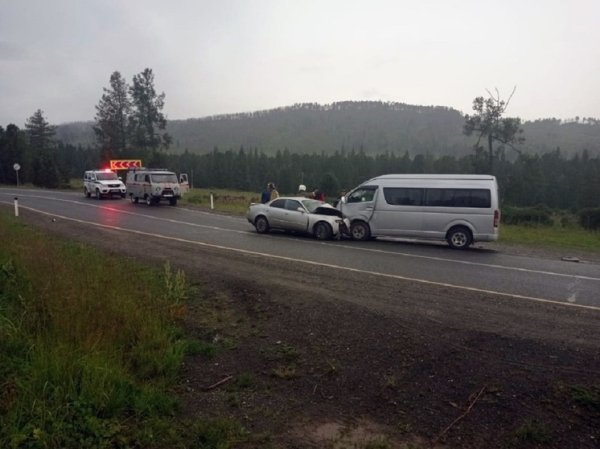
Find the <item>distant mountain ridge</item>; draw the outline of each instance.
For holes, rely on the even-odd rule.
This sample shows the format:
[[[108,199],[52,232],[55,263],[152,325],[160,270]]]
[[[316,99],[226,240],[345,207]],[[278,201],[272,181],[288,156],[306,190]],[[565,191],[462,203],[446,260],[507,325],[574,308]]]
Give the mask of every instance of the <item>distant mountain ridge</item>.
[[[422,154],[463,156],[472,152],[475,138],[462,135],[464,115],[455,109],[439,106],[422,106],[388,102],[361,102],[347,101],[325,105],[307,103],[257,112],[230,114],[183,120],[169,120],[167,128],[173,139],[172,152],[208,153],[217,148],[222,151],[243,149],[250,150],[258,149],[268,155],[287,150],[293,153],[333,153],[337,151],[363,151],[370,154],[392,152],[398,154]],[[600,121],[593,118],[567,122],[556,119],[544,119],[523,123],[525,143],[521,148],[525,153],[543,153],[560,149],[565,154],[574,154],[586,150],[592,155],[600,154]],[[95,144],[92,122],[76,122],[58,125],[56,137],[66,143],[86,146]]]

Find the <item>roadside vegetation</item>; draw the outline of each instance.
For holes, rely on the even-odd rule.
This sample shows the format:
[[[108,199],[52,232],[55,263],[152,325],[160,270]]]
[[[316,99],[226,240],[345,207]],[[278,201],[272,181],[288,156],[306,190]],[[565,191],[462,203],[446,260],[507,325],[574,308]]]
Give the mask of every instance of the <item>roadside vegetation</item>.
[[[173,390],[184,355],[203,343],[185,340],[179,324],[186,311],[186,302],[189,290],[183,273],[165,265],[162,270],[152,270],[130,260],[112,256],[81,244],[63,242],[31,230],[0,210],[0,380],[0,448],[75,448],[186,447],[227,448],[242,435],[241,426],[228,420],[188,422],[174,419],[178,407]]]
[[[582,210],[577,214],[566,211],[558,211],[542,206],[524,208],[506,207],[502,209],[502,214],[500,234],[500,241],[505,243],[544,247],[591,251],[600,251],[600,208],[590,208]]]

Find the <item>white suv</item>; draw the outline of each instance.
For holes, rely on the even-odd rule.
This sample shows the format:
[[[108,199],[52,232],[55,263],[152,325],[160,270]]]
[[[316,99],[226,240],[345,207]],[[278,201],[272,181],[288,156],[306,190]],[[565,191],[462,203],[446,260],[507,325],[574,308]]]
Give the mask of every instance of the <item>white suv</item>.
[[[84,186],[83,191],[85,196],[89,198],[93,194],[97,199],[101,199],[103,196],[110,197],[114,195],[123,198],[126,196],[126,187],[116,173],[108,169],[104,170],[89,170],[84,172]]]

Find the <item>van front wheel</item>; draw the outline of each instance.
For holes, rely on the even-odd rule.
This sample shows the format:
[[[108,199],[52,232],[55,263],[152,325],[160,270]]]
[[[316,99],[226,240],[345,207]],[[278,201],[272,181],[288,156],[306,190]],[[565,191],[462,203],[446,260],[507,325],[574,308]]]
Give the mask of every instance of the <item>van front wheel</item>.
[[[362,241],[368,240],[370,236],[370,228],[366,223],[358,221],[360,222],[355,222],[351,224],[350,231],[351,236],[353,240],[357,240]]]
[[[447,241],[450,247],[454,249],[466,249],[471,245],[472,241],[472,236],[470,230],[467,228],[462,226],[458,226],[449,230],[447,237]]]

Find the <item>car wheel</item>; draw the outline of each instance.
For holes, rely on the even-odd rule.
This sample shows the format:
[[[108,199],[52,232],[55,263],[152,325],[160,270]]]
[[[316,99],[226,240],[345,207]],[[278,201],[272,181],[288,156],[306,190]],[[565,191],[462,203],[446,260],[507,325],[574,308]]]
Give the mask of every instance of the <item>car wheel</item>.
[[[151,206],[153,203],[152,197],[150,195],[146,195],[145,200],[146,204],[149,206]]]
[[[333,234],[332,229],[330,225],[324,222],[320,222],[315,225],[314,232],[314,236],[319,240],[327,240],[331,239]]]
[[[91,193],[87,190],[88,189],[84,187],[84,195],[86,198],[90,198],[91,197]]]
[[[99,189],[96,189],[96,197],[99,201],[101,198],[101,194]]]
[[[257,232],[261,234],[266,233],[269,231],[269,224],[267,219],[263,216],[260,216],[256,218],[255,223],[255,227]]]
[[[363,222],[359,221],[351,224],[350,231],[351,236],[353,240],[357,240],[362,241],[368,240],[370,237],[370,229],[368,225]]]
[[[450,230],[447,235],[447,241],[450,247],[454,249],[465,249],[469,247],[472,242],[472,236],[470,230],[467,228],[462,226],[458,226],[451,229]]]
[[[130,197],[131,202],[135,204],[137,204],[139,200],[139,198],[132,195]]]

